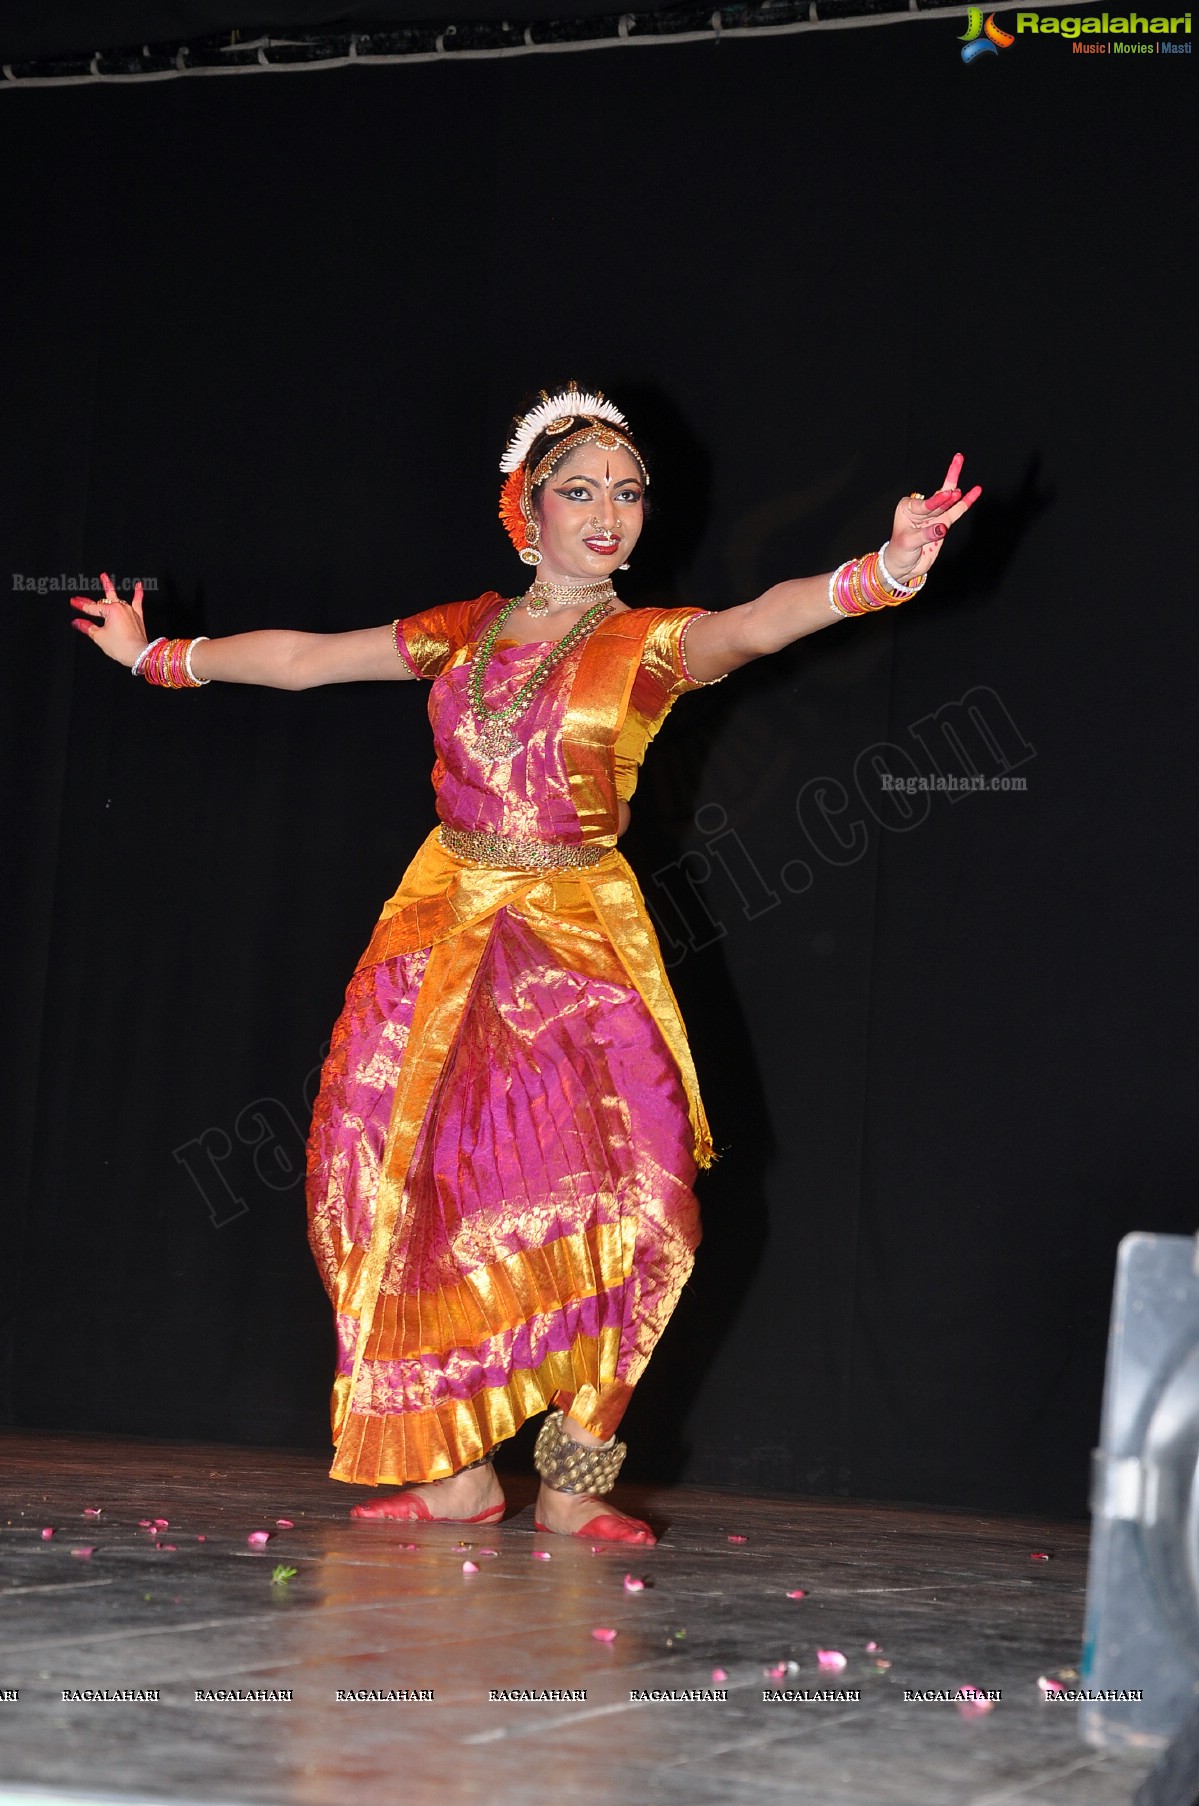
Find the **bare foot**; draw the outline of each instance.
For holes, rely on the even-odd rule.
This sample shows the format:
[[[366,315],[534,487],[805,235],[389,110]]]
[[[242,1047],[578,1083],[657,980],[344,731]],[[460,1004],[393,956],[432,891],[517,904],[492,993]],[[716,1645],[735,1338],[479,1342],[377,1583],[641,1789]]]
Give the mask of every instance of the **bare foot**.
[[[399,1521],[438,1521],[465,1522],[484,1513],[501,1515],[505,1499],[492,1465],[488,1463],[435,1482],[413,1484],[395,1492],[365,1501],[351,1509],[350,1516],[365,1519],[391,1519]]]
[[[644,1546],[653,1546],[657,1540],[649,1526],[642,1521],[618,1510],[604,1497],[587,1494],[570,1494],[550,1488],[542,1482],[535,1508],[535,1522],[549,1531],[570,1535],[585,1534],[595,1540],[635,1543]]]

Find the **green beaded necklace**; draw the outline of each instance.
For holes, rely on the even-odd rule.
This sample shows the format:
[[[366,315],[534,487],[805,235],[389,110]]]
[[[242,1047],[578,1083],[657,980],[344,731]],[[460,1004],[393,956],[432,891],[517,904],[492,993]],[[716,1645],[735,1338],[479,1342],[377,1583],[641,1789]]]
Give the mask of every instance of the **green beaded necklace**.
[[[535,694],[574,647],[609,611],[611,598],[605,597],[591,607],[562,638],[555,642],[530,675],[508,702],[497,709],[489,708],[484,699],[485,678],[493,649],[507,620],[525,598],[519,595],[507,602],[480,642],[472,659],[469,688],[471,706],[478,730],[476,743],[485,756],[496,761],[509,759],[521,750],[522,743],[511,730],[511,724],[525,710]]]

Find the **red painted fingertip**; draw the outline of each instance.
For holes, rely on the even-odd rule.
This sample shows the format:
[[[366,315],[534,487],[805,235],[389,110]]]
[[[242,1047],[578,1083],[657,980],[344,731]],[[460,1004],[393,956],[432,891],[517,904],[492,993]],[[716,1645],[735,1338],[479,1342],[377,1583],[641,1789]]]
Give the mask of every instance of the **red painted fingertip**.
[[[85,608],[91,605],[90,598],[86,598],[77,596],[70,597],[70,606],[77,608]]]
[[[71,621],[70,625],[74,628],[82,632],[90,634],[92,625],[88,622],[77,618]]]

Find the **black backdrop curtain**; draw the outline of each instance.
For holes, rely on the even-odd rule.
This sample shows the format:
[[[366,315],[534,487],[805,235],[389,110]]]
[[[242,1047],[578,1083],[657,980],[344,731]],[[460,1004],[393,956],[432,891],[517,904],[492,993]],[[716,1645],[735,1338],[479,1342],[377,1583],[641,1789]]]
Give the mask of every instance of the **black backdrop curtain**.
[[[832,630],[679,704],[648,760],[627,845],[658,917],[723,1157],[701,1185],[707,1232],[696,1275],[628,1416],[632,1472],[746,1487],[1081,1511],[1096,1426],[1114,1248],[1126,1229],[1194,1227],[1190,951],[1194,913],[1188,761],[1193,721],[1193,344],[1182,276],[1191,86],[1184,58],[1082,57],[1042,37],[965,68],[951,21],[643,52],[0,94],[5,185],[4,702],[8,1099],[1,1408],[12,1424],[285,1442],[323,1441],[332,1333],[302,1232],[302,1136],[322,1047],[376,913],[431,819],[429,738],[417,686],[342,687],[296,695],[220,686],[178,696],[133,682],[67,628],[78,576],[152,579],[150,630],[218,634],[271,625],[338,630],[521,580],[493,512],[507,418],[528,390],[575,376],[616,396],[654,450],[657,515],[627,583],[630,600],[726,605],[880,543],[899,493],[934,489],[955,449],[987,492],[916,604]],[[885,777],[974,771],[1009,788],[895,794]]]

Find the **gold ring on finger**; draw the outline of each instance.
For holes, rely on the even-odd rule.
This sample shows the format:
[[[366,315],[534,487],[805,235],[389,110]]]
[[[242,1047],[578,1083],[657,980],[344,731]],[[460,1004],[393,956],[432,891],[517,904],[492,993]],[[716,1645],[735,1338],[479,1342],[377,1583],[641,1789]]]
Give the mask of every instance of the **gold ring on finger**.
[[[909,498],[914,501],[923,501],[926,499],[924,494],[921,492],[911,492]]]

